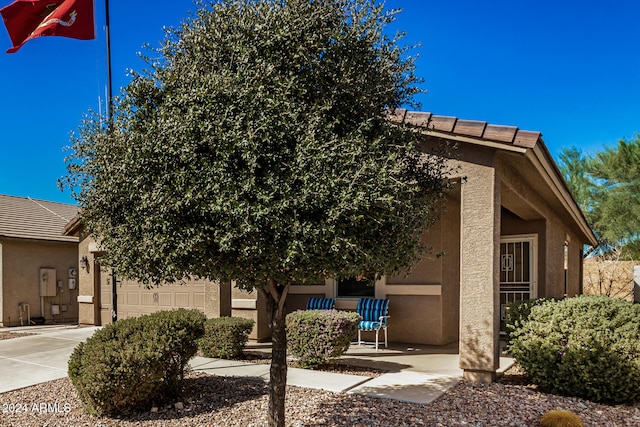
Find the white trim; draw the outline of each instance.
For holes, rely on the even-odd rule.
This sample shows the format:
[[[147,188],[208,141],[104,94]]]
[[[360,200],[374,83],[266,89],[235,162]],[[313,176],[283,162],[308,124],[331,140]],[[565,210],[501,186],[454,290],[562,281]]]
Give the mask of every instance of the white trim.
[[[289,294],[324,294],[327,289],[326,285],[293,285],[289,287]]]
[[[231,308],[234,309],[256,309],[257,307],[257,300],[255,299],[232,299],[231,304]]]
[[[403,295],[426,296],[437,296],[442,295],[442,285],[438,284],[412,284],[410,285],[389,285],[385,287],[385,294],[383,298],[386,298],[387,295]]]

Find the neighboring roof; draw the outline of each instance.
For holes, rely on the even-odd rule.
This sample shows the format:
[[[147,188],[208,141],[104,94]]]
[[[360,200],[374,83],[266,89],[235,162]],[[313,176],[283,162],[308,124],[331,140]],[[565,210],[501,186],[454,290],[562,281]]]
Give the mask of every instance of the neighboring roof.
[[[394,113],[389,115],[390,120],[396,123],[404,123],[421,128],[424,135],[493,148],[523,155],[528,159],[575,222],[582,231],[589,242],[593,246],[597,245],[597,240],[589,224],[570,191],[563,176],[544,143],[540,132],[522,130],[513,126],[496,125],[481,121],[462,120],[455,117],[434,115],[428,112],[419,112],[397,109]]]
[[[72,242],[78,242],[78,238],[73,236],[66,236],[62,234],[65,225],[78,214],[79,208],[73,205],[5,195],[0,195],[0,237]]]

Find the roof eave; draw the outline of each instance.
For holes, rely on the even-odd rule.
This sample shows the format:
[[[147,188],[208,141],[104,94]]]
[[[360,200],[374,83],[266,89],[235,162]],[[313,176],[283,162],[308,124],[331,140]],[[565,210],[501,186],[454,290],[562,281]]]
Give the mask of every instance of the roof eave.
[[[77,215],[66,224],[62,231],[62,235],[69,236],[74,236],[78,237],[80,235],[82,228],[82,222],[79,215]]]

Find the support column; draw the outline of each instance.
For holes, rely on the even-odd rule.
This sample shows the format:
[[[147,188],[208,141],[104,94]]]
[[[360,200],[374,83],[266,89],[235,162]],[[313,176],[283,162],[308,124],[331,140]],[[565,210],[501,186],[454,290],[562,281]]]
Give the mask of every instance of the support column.
[[[231,282],[219,281],[205,281],[205,314],[207,318],[216,318],[220,317],[231,316]]]
[[[464,371],[464,378],[474,382],[488,383],[494,380],[499,366],[499,267],[501,207],[500,194],[500,181],[493,166],[473,165],[466,171],[467,181],[461,185],[461,230],[460,297],[460,366]]]

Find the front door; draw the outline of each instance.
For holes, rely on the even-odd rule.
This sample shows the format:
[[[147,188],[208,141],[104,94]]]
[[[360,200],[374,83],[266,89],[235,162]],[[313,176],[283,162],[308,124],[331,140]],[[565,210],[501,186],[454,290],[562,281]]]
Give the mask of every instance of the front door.
[[[531,299],[535,297],[535,256],[536,236],[516,236],[501,238],[500,251],[500,298],[501,332],[505,329],[505,318],[508,305],[513,302],[521,301]]]

